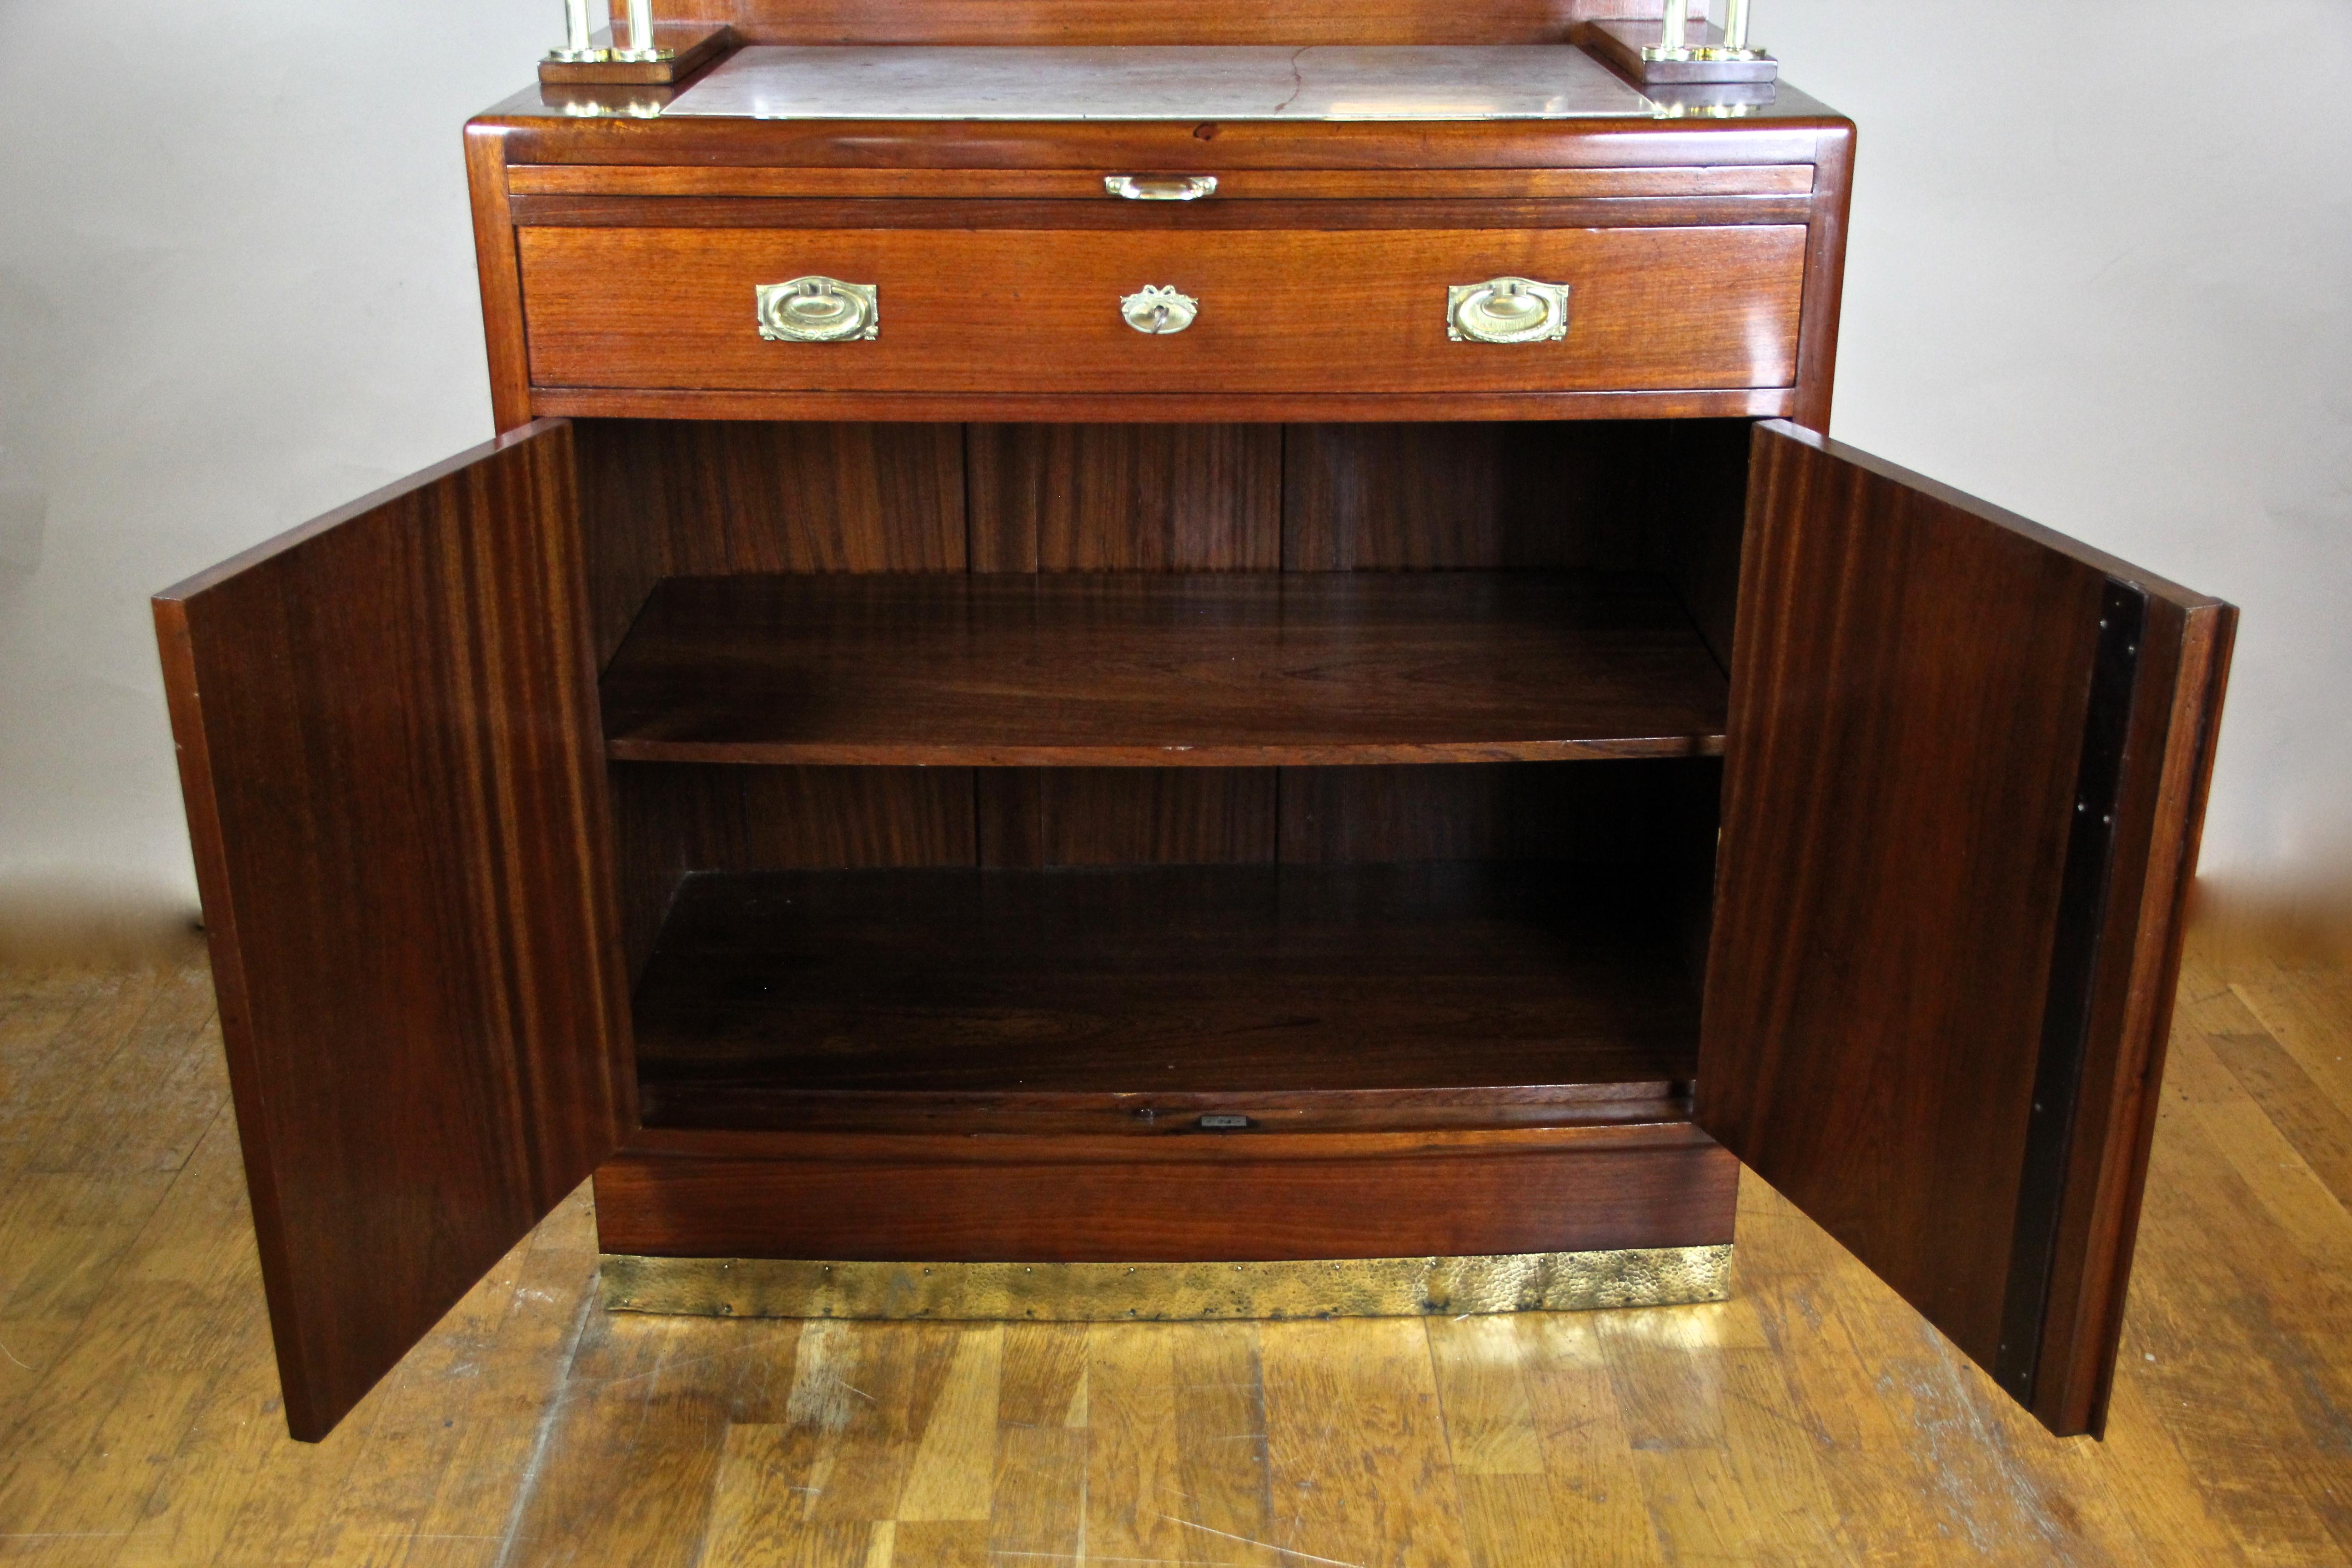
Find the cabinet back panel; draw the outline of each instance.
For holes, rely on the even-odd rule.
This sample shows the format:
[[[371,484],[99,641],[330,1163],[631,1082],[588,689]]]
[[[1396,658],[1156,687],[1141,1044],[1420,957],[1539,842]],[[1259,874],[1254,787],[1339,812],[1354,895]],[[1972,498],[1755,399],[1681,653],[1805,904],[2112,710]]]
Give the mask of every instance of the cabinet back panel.
[[[1727,658],[1732,594],[1744,501],[1748,422],[1735,420],[1501,424],[1295,425],[1287,427],[1284,455],[1283,566],[1291,571],[1381,570],[1580,569],[1664,572],[1675,580],[1719,658]]]
[[[1564,42],[1573,23],[1597,17],[1658,15],[1658,0],[1288,0],[1277,5],[1234,5],[1224,0],[655,0],[657,21],[728,21],[745,41],[773,44],[908,43],[1034,45],[1380,45]]]
[[[790,572],[953,571],[967,565],[963,438],[958,426],[751,422],[583,420],[577,424],[584,542],[600,665],[610,658],[656,580],[667,575]]]
[[[1713,759],[1617,761],[1606,763],[1524,763],[1282,769],[1279,799],[1279,858],[1286,862],[1534,859],[1618,866],[1654,863],[1691,824],[1706,816],[1721,769]]]
[[[1737,420],[1357,425],[907,425],[585,420],[578,422],[585,552],[599,661],[609,659],[656,581],[672,574],[795,572],[1602,569],[1660,572],[1675,583],[1719,660],[1728,658],[1749,425]],[[1711,763],[1312,769],[833,769],[629,764],[614,768],[618,876],[632,973],[637,971],[680,879],[688,873],[930,865],[1019,866],[1531,858],[1622,864],[1688,858],[1686,825],[1712,812]]]
[[[1644,517],[1627,502],[1633,452],[1646,449],[1645,426],[1622,422],[1517,425],[1486,424],[1299,425],[1287,428],[1284,489],[1284,568],[1291,571],[1639,568],[1643,563]]]
[[[971,570],[978,572],[1097,570],[1276,570],[1281,556],[1284,427],[1271,425],[973,425],[968,430]]]
[[[1675,579],[1719,655],[1726,654],[1746,473],[1746,420],[1253,426],[899,425],[692,421],[579,420],[585,542],[600,658],[607,659],[662,575],[790,572],[1104,570],[1440,570],[1533,568],[1664,571]]]
[[[691,872],[721,868],[743,871],[972,865],[976,859],[973,770],[952,768],[708,767],[691,764],[620,763],[610,767],[625,940],[633,980],[642,971],[656,932],[681,880]]]
[[[1276,858],[1276,769],[975,769],[980,864],[993,867],[1092,866],[1150,862],[1207,864],[1271,862]]]

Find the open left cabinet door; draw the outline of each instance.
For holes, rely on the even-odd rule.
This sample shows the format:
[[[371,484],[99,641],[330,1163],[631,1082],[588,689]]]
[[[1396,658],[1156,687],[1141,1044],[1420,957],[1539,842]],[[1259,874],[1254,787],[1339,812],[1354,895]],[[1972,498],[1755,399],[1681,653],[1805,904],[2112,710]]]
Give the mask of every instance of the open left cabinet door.
[[[603,760],[578,548],[572,429],[555,421],[530,426],[283,536],[157,596],[154,608],[289,1425],[295,1437],[319,1440],[502,1254],[612,1152],[636,1121],[625,995],[610,890]]]
[[[2233,609],[1789,424],[1755,430],[1727,731],[1724,814],[1697,1089],[1696,1121],[1856,1255],[2056,1433],[2103,1430],[2179,963],[2182,926],[2235,617]]]

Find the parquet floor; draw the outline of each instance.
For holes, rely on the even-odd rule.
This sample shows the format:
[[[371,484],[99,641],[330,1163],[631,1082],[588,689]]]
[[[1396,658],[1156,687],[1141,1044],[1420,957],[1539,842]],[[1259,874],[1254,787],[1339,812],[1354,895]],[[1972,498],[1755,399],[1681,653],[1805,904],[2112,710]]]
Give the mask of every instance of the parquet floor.
[[[2173,1049],[2111,1436],[2105,1445],[2050,1440],[1811,1226],[1752,1179],[1745,1191],[1735,1299],[1723,1306],[1523,1319],[1112,1327],[809,1324],[607,1317],[587,1305],[595,1247],[584,1190],[530,1237],[324,1446],[284,1438],[206,977],[195,951],[152,973],[0,978],[0,1563],[794,1564],[815,1568],[1059,1568],[1062,1564],[1429,1565],[1889,1563],[2312,1564],[2352,1560],[2352,973],[2256,962],[2190,967]]]

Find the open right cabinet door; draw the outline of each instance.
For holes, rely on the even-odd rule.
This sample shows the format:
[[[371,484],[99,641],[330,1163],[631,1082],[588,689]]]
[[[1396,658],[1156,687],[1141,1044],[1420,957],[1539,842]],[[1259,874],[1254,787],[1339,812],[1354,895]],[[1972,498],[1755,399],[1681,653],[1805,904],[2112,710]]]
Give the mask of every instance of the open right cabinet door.
[[[2058,1435],[2103,1430],[2235,610],[1785,422],[1755,429],[1734,655],[1717,909],[1707,973],[1696,1113],[1701,1125],[1856,1255]]]

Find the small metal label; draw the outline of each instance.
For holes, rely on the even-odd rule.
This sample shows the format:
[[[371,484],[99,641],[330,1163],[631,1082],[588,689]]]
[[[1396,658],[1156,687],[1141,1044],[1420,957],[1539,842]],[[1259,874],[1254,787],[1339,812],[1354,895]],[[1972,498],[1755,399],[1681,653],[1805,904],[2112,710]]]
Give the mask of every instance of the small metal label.
[[[1252,1125],[1249,1118],[1244,1115],[1227,1114],[1204,1114],[1199,1117],[1197,1125],[1202,1129],[1214,1130],[1228,1130],[1245,1129]]]

